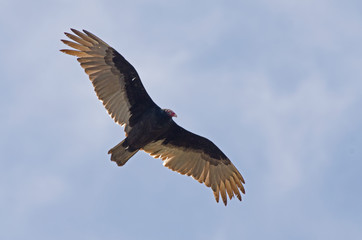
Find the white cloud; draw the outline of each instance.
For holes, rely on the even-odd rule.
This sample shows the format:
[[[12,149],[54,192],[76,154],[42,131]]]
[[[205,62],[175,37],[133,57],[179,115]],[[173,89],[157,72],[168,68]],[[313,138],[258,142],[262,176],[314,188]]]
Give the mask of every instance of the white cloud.
[[[269,187],[275,196],[297,187],[306,178],[314,176],[307,176],[314,173],[317,168],[321,173],[325,164],[333,159],[326,143],[334,139],[329,139],[331,131],[343,131],[343,129],[339,129],[339,125],[349,109],[356,99],[356,95],[352,95],[348,92],[336,92],[328,88],[325,80],[317,75],[313,75],[302,81],[294,91],[282,94],[280,93],[269,84],[271,80],[264,76],[248,76],[248,80],[241,88],[240,98],[242,117],[241,121],[257,130],[265,139],[266,148],[264,149],[266,158],[268,158],[269,172],[267,176]],[[278,189],[276,194],[276,189],[270,186],[274,186]]]

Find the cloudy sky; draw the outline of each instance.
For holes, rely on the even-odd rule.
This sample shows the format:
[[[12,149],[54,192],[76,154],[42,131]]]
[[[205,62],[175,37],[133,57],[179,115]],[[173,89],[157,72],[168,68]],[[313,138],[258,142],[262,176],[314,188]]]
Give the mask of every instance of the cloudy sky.
[[[362,5],[360,1],[286,1],[282,0],[230,1],[95,1],[27,1],[1,0],[0,5],[0,69],[1,73],[0,164],[0,239],[88,239],[92,240],[109,239],[216,239],[362,239],[362,148]],[[89,30],[114,47],[134,65],[152,99],[162,107],[174,109],[178,116],[176,122],[191,131],[209,138],[222,149],[242,173],[246,181],[246,194],[241,202],[234,199],[226,206],[215,202],[212,191],[191,178],[173,172],[162,166],[162,161],[139,152],[121,169],[110,161],[106,152],[124,138],[123,129],[112,121],[95,95],[89,80],[75,59],[58,51],[65,46],[59,41],[70,28]]]

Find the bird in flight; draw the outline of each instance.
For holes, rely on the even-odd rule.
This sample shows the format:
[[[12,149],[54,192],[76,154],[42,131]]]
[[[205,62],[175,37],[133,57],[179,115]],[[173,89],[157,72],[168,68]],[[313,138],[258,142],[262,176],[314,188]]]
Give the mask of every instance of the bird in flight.
[[[136,70],[123,56],[105,42],[87,30],[79,31],[71,28],[72,33],[64,33],[67,37],[74,41],[60,40],[65,44],[74,49],[62,49],[61,52],[75,56],[93,84],[96,94],[114,121],[124,127],[126,138],[110,150],[111,160],[122,166],[135,154],[141,149],[155,158],[161,158],[165,167],[184,175],[191,176],[198,181],[211,188],[218,203],[220,194],[225,205],[227,205],[227,194],[231,200],[235,195],[241,202],[241,193],[245,194],[244,186],[245,182],[241,174],[224,153],[211,141],[186,130],[175,123],[172,118],[177,116],[171,109],[162,109],[154,103],[146,91]]]

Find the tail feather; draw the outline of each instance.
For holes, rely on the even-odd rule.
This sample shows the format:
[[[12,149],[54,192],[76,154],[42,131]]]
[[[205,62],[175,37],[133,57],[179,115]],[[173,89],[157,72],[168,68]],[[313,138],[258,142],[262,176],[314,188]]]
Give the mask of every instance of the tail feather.
[[[111,161],[112,161],[116,162],[118,166],[123,166],[132,156],[138,152],[138,149],[134,151],[129,151],[128,147],[125,141],[127,140],[125,139],[114,147],[108,151],[108,154],[111,154]]]

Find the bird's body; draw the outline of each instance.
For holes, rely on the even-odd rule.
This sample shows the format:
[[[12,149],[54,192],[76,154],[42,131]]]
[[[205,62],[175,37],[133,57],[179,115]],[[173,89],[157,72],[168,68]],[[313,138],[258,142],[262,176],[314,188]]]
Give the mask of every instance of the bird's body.
[[[60,50],[65,53],[76,56],[81,65],[89,76],[98,97],[102,102],[111,117],[120,125],[125,125],[126,138],[110,150],[111,160],[116,162],[120,166],[124,165],[138,150],[143,150],[156,158],[161,158],[164,162],[164,166],[185,175],[191,176],[212,189],[217,202],[220,194],[226,206],[228,194],[230,199],[235,195],[241,200],[240,191],[245,194],[244,179],[236,168],[221,150],[210,140],[192,133],[177,125],[172,118],[177,116],[171,109],[162,109],[154,103],[147,93],[134,67],[121,55],[106,43],[88,31],[82,32],[72,29],[74,34],[64,33],[75,42],[62,40],[65,44],[77,50]]]
[[[167,132],[173,121],[171,117],[165,112],[159,108],[151,108],[146,111],[141,115],[140,119],[147,119],[147,121],[138,121],[134,126],[129,132],[127,136],[130,148],[134,149],[138,149],[142,148],[166,132]]]

